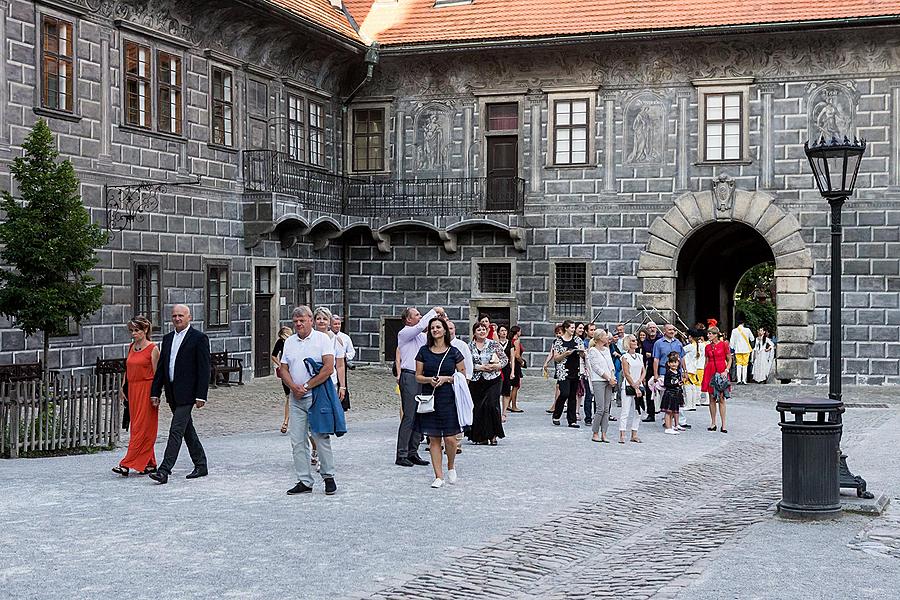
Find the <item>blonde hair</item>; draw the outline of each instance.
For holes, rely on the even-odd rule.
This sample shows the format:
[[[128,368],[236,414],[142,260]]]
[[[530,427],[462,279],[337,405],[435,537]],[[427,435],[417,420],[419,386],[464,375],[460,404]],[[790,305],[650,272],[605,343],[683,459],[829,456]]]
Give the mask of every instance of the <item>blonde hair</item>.
[[[628,343],[633,342],[637,343],[637,339],[635,335],[631,334],[626,334],[624,337],[625,342]]]
[[[290,327],[284,326],[279,329],[279,339],[285,340],[292,335],[293,331]]]
[[[143,331],[148,339],[150,338],[152,331],[152,324],[144,315],[137,315],[130,320],[127,326],[130,331]]]
[[[593,348],[598,346],[600,341],[604,336],[608,335],[606,331],[601,328],[596,329],[592,338],[590,342],[589,347]]]

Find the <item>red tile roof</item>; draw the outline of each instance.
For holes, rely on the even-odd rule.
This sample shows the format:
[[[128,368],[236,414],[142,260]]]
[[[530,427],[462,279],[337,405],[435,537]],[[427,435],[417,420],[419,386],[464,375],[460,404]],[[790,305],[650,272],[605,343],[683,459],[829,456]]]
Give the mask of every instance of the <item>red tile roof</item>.
[[[262,0],[262,4],[269,4],[291,12],[315,24],[356,42],[362,41],[359,35],[351,25],[345,14],[332,6],[329,0]]]
[[[791,0],[787,1],[751,0],[476,0],[472,3],[434,8],[434,0],[345,0],[345,4],[359,25],[363,38],[375,39],[385,46],[459,41],[659,30],[737,25],[768,24],[880,16],[900,16],[900,0]],[[277,0],[283,4],[295,3],[314,4],[312,0]]]

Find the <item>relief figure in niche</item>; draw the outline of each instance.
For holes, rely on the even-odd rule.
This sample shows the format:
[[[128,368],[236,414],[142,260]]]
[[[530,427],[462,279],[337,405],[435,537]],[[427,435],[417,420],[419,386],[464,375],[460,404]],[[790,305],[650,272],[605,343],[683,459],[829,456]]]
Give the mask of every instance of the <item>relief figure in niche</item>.
[[[416,148],[416,166],[419,171],[436,172],[441,171],[445,168],[447,160],[447,151],[446,136],[440,113],[431,112],[424,115],[420,121],[419,142]]]
[[[625,162],[633,164],[648,164],[659,163],[664,155],[664,143],[663,129],[665,110],[659,100],[639,99],[626,108],[626,125],[630,131],[630,149]]]
[[[820,88],[811,95],[809,103],[810,109],[809,116],[809,139],[814,140],[824,138],[825,140],[851,138],[855,137],[853,124],[855,108],[855,101],[850,89],[840,84],[830,83]]]

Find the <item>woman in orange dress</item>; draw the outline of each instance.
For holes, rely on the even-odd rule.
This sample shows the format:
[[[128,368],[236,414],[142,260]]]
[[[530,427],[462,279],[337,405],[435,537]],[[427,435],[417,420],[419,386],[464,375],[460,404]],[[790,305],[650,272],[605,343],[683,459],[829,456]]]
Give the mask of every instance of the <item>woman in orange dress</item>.
[[[128,328],[133,340],[126,361],[126,374],[120,394],[121,400],[125,398],[124,382],[127,381],[127,394],[131,419],[131,433],[127,453],[117,466],[112,471],[126,477],[132,469],[142,476],[156,471],[155,446],[158,428],[158,407],[153,406],[150,400],[150,391],[159,358],[159,349],[150,340],[152,325],[144,316],[137,316],[128,323]]]

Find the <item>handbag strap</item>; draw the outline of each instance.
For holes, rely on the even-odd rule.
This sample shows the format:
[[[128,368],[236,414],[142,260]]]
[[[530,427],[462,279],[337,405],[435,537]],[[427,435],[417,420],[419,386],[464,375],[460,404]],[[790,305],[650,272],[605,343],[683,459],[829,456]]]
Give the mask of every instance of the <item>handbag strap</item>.
[[[453,346],[449,346],[447,350],[442,357],[442,358],[437,369],[436,376],[440,376],[440,370],[445,359],[449,353],[449,352],[452,347]]]

